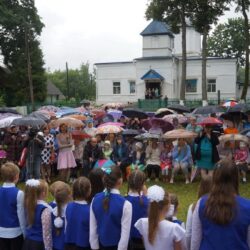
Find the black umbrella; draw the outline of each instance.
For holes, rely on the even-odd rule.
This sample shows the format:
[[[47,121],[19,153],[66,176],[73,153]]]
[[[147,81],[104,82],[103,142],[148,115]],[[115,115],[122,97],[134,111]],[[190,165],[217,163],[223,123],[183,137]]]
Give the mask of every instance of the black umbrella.
[[[4,108],[0,108],[0,113],[9,113],[16,114],[20,115],[20,113],[15,110],[11,108],[3,107]]]
[[[221,117],[222,119],[231,121],[236,122],[242,120],[247,120],[248,118],[246,114],[242,112],[227,112],[221,115]]]
[[[148,115],[144,112],[140,110],[136,109],[128,108],[129,109],[124,109],[123,111],[123,115],[129,118],[133,118],[146,119],[148,118]]]
[[[144,133],[136,136],[135,139],[139,140],[143,140],[158,139],[158,141],[161,137],[161,136],[160,134],[156,134],[150,133],[146,132],[148,133]]]
[[[137,130],[131,129],[126,129],[128,130],[124,130],[122,133],[123,135],[128,136],[130,135],[133,136],[139,135],[141,133]]]
[[[189,108],[179,104],[174,104],[169,106],[168,107],[168,108],[177,112],[178,113],[190,113],[190,109]]]
[[[241,112],[243,113],[248,112],[250,111],[250,105],[245,103],[241,103],[236,105],[232,107],[231,106],[228,110],[228,113]]]
[[[27,116],[37,118],[42,120],[46,122],[47,122],[51,119],[43,113],[39,112],[40,111],[37,111],[33,112]]]
[[[211,105],[209,106],[199,107],[195,109],[195,110],[191,113],[195,115],[198,114],[203,115],[207,115],[215,113],[221,113],[225,111],[225,108],[221,107],[222,106]]]
[[[38,127],[42,126],[46,124],[46,122],[41,119],[33,117],[28,116],[24,117],[15,119],[12,123],[12,125],[19,126],[25,126]]]

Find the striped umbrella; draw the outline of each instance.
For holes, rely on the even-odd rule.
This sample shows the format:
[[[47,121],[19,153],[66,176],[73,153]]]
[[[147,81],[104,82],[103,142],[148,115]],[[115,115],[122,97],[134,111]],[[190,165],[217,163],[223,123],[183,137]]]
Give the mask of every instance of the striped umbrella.
[[[121,132],[124,130],[121,127],[112,125],[105,125],[107,126],[102,126],[97,128],[96,133],[97,134],[111,134],[109,133],[116,134]]]
[[[237,105],[238,103],[235,101],[228,101],[226,102],[221,106],[226,107],[233,107]]]

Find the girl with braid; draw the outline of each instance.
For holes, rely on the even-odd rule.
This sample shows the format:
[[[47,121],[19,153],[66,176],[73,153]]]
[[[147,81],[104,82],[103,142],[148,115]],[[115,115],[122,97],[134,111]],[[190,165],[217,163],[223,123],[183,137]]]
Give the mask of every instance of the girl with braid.
[[[139,170],[135,170],[129,177],[128,182],[128,186],[129,190],[128,195],[129,196],[125,197],[132,205],[132,220],[130,236],[130,249],[133,250],[139,250],[144,249],[144,246],[141,234],[139,232],[134,226],[135,222],[140,219],[143,218],[147,218],[147,214],[149,202],[146,196],[145,197],[146,193],[145,180],[146,178],[144,173],[143,172]]]
[[[132,211],[132,207],[131,203],[122,196],[121,197],[119,189],[122,187],[122,174],[120,168],[116,166],[111,168],[105,169],[104,184],[105,188],[104,192],[98,193],[94,198],[91,205],[90,212],[90,244],[92,249],[109,250],[127,250],[130,232],[131,225]]]

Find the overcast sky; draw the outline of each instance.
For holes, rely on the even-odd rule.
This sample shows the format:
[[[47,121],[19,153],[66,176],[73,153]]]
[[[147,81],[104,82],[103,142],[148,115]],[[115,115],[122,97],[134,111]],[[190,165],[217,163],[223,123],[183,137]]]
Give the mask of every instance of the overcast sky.
[[[41,42],[46,64],[46,68],[50,68],[50,70],[61,69],[65,69],[65,62],[67,61],[70,68],[77,68],[83,62],[88,62],[92,64],[99,62],[126,61],[141,56],[142,39],[139,33],[146,27],[148,23],[145,18],[145,11],[148,0],[35,0],[36,6],[45,26],[42,33]],[[236,17],[233,9],[220,19],[220,22],[224,22],[228,17]]]

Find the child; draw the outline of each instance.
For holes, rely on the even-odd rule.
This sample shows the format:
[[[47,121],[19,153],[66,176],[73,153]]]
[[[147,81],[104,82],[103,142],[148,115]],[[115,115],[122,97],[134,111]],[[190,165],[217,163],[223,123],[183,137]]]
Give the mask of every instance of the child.
[[[163,181],[167,182],[167,179],[169,171],[172,167],[172,151],[173,147],[172,142],[164,142],[164,147],[162,152],[161,153],[160,157],[161,163],[162,175]]]
[[[135,223],[135,227],[139,230],[143,238],[145,247],[146,250],[153,250],[166,249],[170,250],[179,249],[183,249],[185,244],[185,230],[175,223],[165,220],[165,216],[168,211],[169,205],[169,197],[162,187],[155,185],[148,189],[148,193],[147,196],[150,202],[149,209],[148,218],[141,218]]]
[[[23,237],[25,234],[25,223],[24,208],[23,204],[24,200],[24,193],[15,186],[19,179],[19,175],[20,171],[18,167],[14,164],[10,162],[8,162],[1,166],[1,176],[4,183],[0,189],[0,250],[18,250],[22,247],[23,241]]]
[[[51,222],[51,208],[45,201],[47,197],[48,193],[48,184],[43,180],[30,179],[26,181],[25,192],[25,210],[27,219],[26,236],[23,250],[52,250],[52,243]]]
[[[85,177],[79,177],[73,184],[73,202],[70,202],[67,206],[65,214],[66,223],[65,234],[65,250],[77,249],[80,250],[86,250],[90,249],[89,238],[89,218],[90,208],[87,201],[91,193],[91,185],[89,180]]]
[[[173,222],[178,224],[183,228],[185,229],[185,223],[182,221],[177,219],[177,214],[178,210],[179,202],[178,198],[176,194],[171,193],[170,196],[170,204],[173,205],[173,211],[169,218],[168,219]]]
[[[119,168],[116,166],[109,169],[106,169],[106,173],[104,177],[104,181],[105,191],[96,195],[93,200],[91,205],[90,216],[90,244],[92,249],[103,249],[116,250],[127,249],[129,238],[131,224],[132,212],[132,207],[131,203],[126,200],[120,194],[119,190],[122,185],[122,174]]]
[[[65,185],[66,184],[62,181],[56,181],[50,185],[49,190],[53,198],[55,198],[55,191],[56,189],[60,188],[60,187]],[[49,203],[49,204],[51,208],[55,208],[56,207],[56,203],[55,199],[54,200]]]
[[[141,218],[146,218],[148,209],[149,202],[146,196],[143,194],[144,188],[145,179],[146,179],[145,175],[142,171],[138,170],[136,170],[129,176],[128,183],[129,192],[127,197],[125,197],[132,205],[132,221],[130,235],[130,246],[131,250],[142,249],[144,249],[144,247],[141,234],[139,232],[134,226],[135,222]]]
[[[110,160],[111,158],[112,152],[113,154],[113,148],[112,150],[110,141],[106,140],[104,143],[103,152],[105,159]]]
[[[53,245],[53,249],[56,250],[64,250],[65,236],[65,212],[67,204],[70,201],[71,197],[71,190],[69,185],[65,183],[59,187],[55,190],[54,195],[57,206],[53,209],[52,214],[52,221],[53,227],[52,231]]]
[[[235,151],[234,155],[234,159],[236,163],[236,164],[239,168],[240,171],[242,175],[242,179],[243,183],[246,183],[246,173],[248,169],[248,165],[247,162],[249,154],[249,151],[247,146],[244,142],[240,142],[238,147]]]

